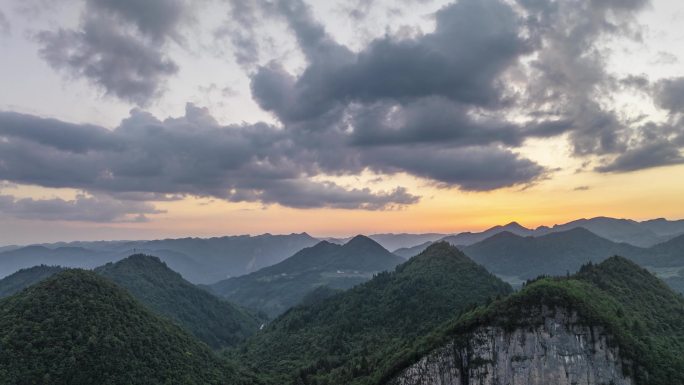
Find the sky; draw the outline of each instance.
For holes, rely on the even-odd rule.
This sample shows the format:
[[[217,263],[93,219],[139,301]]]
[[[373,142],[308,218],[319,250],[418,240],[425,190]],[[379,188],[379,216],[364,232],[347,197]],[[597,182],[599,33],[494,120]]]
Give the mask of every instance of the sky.
[[[406,0],[394,1],[232,0],[4,0],[0,8],[0,245],[65,240],[126,239],[304,232],[323,237],[386,232],[460,232],[516,221],[530,227],[560,223],[583,217],[606,216],[637,219],[684,217],[684,3],[676,0]]]

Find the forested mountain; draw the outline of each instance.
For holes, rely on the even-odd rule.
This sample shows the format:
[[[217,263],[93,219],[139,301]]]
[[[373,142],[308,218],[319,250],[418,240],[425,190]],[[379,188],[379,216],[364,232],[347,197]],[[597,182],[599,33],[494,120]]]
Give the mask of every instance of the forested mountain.
[[[80,270],[68,270],[57,274],[13,296],[0,300],[0,385],[29,384],[68,384],[72,385],[117,384],[147,385],[164,384],[254,384],[255,380],[215,357],[211,351],[177,326],[147,310],[130,295],[110,281],[94,273]]]
[[[64,270],[64,268],[57,266],[52,266],[41,265],[21,270],[0,280],[0,299],[17,293],[25,288],[37,283],[51,276]]]
[[[397,267],[395,271],[380,273],[370,281],[307,306],[299,306],[289,310],[244,344],[229,352],[230,356],[252,367],[270,384],[307,383],[356,384],[368,383],[369,376],[385,364],[386,358],[410,345],[413,340],[427,333],[437,325],[474,304],[482,304],[494,297],[511,293],[510,287],[475,263],[454,247],[444,243],[437,243],[418,256]]]
[[[483,383],[522,383],[533,378],[536,383],[568,383],[580,383],[577,379],[587,379],[592,383],[667,385],[684,383],[684,300],[646,270],[621,257],[611,257],[600,264],[584,266],[576,275],[565,278],[545,278],[534,281],[512,296],[454,318],[417,343],[414,347],[398,355],[397,361],[378,377],[381,383],[414,384],[435,382],[439,372],[441,380],[464,383],[481,373],[487,373]],[[462,365],[446,369],[455,362]]]
[[[156,257],[138,254],[114,263],[110,263],[94,270],[95,272],[113,281],[128,291],[140,302],[157,313],[168,318],[213,348],[221,348],[234,345],[257,331],[262,321],[252,314],[195,286],[183,279],[181,275],[170,269]]]
[[[274,317],[300,302],[307,293],[320,286],[326,286],[332,289],[346,289],[368,280],[376,273],[392,269],[404,260],[391,253],[370,238],[358,235],[343,245],[323,241],[314,246],[301,250],[289,258],[277,264],[247,275],[218,282],[209,287],[213,292],[231,301]]]

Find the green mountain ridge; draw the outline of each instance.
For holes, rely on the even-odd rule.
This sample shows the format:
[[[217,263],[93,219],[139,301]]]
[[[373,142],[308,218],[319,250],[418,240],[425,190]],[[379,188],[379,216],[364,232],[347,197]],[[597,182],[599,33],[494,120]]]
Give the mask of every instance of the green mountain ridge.
[[[392,272],[382,272],[367,282],[341,293],[330,296],[307,306],[298,306],[289,310],[244,344],[228,352],[231,358],[250,365],[253,370],[259,373],[265,382],[275,384],[302,383],[369,384],[374,368],[384,365],[385,357],[410,345],[411,341],[429,332],[437,325],[474,304],[481,304],[494,297],[511,293],[511,287],[475,263],[454,247],[442,242],[433,245],[421,254],[400,265]]]
[[[89,385],[96,384],[129,385],[184,384],[195,385],[226,384],[255,384],[255,379],[246,376],[236,368],[220,360],[204,345],[172,323],[148,311],[130,295],[113,283],[95,273],[81,270],[65,270],[13,296],[0,300],[0,385],[47,384]]]
[[[275,317],[300,302],[306,294],[320,286],[327,286],[332,289],[347,289],[370,279],[376,273],[392,269],[405,260],[388,251],[370,238],[363,236],[356,236],[344,245],[339,245],[324,241],[298,252],[281,262],[244,276],[228,279],[209,286],[210,290],[220,296],[248,308],[263,312],[271,317]]]
[[[156,257],[136,254],[115,263],[109,263],[95,269],[96,273],[111,280],[128,291],[143,304],[157,313],[168,318],[191,333],[211,347],[216,349],[234,345],[256,332],[263,321],[250,313],[199,288],[188,282]]]

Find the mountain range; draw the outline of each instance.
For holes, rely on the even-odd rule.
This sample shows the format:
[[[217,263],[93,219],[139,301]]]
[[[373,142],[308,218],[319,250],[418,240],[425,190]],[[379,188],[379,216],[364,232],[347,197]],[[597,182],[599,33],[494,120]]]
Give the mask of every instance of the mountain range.
[[[346,243],[351,238],[316,238],[304,233],[299,234],[279,235],[264,234],[255,236],[244,235],[209,238],[188,238],[139,241],[62,242],[24,246],[0,246],[0,278],[22,269],[42,264],[91,269],[109,262],[114,262],[132,254],[141,253],[157,256],[186,279],[195,284],[210,284],[232,277],[241,276],[275,264],[291,256],[300,250],[314,245],[322,240],[340,244]],[[505,231],[522,236],[539,236],[580,227],[585,228],[602,237],[617,243],[623,242],[642,247],[648,247],[664,242],[684,233],[684,220],[670,221],[663,218],[639,222],[634,220],[598,217],[589,219],[582,219],[550,227],[541,226],[535,229],[528,229],[515,222],[476,233],[466,232],[452,235],[435,233],[415,234],[374,234],[367,236],[387,249],[405,258],[418,254],[434,241],[443,240],[459,246],[468,246]]]
[[[301,234],[277,235],[266,234],[255,236],[234,236],[211,238],[188,238],[145,241],[112,241],[59,243],[13,248],[0,253],[0,277],[8,275],[20,269],[42,264],[91,269],[109,262],[114,262],[136,253],[155,255],[192,283],[212,283],[231,276],[239,276],[279,262],[303,248],[317,244],[318,240],[306,234]]]
[[[308,305],[294,307],[273,321],[263,330],[239,346],[227,352],[228,356],[239,362],[247,363],[249,368],[259,374],[261,380],[269,384],[325,383],[336,384],[353,384],[368,383],[369,375],[410,342],[428,333],[435,327],[455,314],[499,296],[505,296],[511,292],[511,287],[475,263],[453,246],[441,241],[431,246],[419,255],[396,267],[394,271],[380,273],[369,281],[346,291],[328,297]]]
[[[648,271],[623,257],[602,257],[614,253],[635,253],[629,258],[642,264],[649,262],[668,272],[670,285],[679,282],[682,268],[672,267],[684,235],[647,249],[611,241],[580,227],[535,237],[502,232],[469,246],[459,248],[446,242],[435,242],[418,255],[404,262],[371,239],[360,235],[341,245],[322,241],[275,265],[245,276],[247,287],[275,281],[272,291],[297,292],[300,298],[268,322],[189,283],[157,257],[137,254],[89,271],[43,266],[22,270],[0,280],[0,292],[9,297],[0,300],[0,384],[48,383],[205,384],[372,384],[405,385],[436,383],[617,384],[670,384],[684,382],[684,300]],[[490,272],[500,270],[533,277],[527,269],[561,276],[535,278],[524,282],[519,292]],[[355,268],[374,273],[351,288],[336,288],[335,278]],[[292,276],[291,281],[278,282],[283,273]],[[254,291],[255,298],[273,293]],[[303,281],[301,290],[292,282]],[[323,285],[319,279],[333,279]],[[336,275],[322,274],[334,270]]]
[[[605,217],[597,217],[589,219],[581,219],[550,227],[546,226],[541,226],[534,229],[527,228],[516,222],[512,222],[505,225],[498,225],[481,232],[467,232],[446,236],[439,239],[458,246],[468,246],[482,241],[492,236],[503,232],[507,232],[524,237],[537,237],[553,233],[562,232],[577,228],[584,228],[601,237],[617,243],[626,243],[640,247],[650,247],[684,234],[684,220],[670,221],[662,218],[640,222],[627,219],[620,219]],[[418,254],[429,245],[432,241],[425,241],[409,247],[394,249],[394,253],[406,258]]]

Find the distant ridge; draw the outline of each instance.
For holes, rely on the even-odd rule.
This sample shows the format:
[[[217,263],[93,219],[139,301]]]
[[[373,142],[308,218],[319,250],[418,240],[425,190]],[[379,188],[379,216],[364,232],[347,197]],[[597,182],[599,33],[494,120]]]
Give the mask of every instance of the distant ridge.
[[[0,278],[13,273],[18,270],[42,264],[91,269],[109,262],[115,262],[132,254],[141,253],[156,255],[186,279],[194,283],[212,283],[230,276],[239,276],[279,262],[303,248],[316,244],[318,240],[305,233],[278,235],[265,234],[254,236],[232,236],[208,238],[187,238],[144,241],[126,241],[62,242],[51,244],[35,245],[0,251]]]
[[[307,293],[319,286],[327,286],[332,289],[346,289],[368,280],[376,273],[392,269],[404,260],[391,253],[370,238],[360,235],[353,238],[343,245],[339,245],[324,241],[296,253],[292,256],[277,264],[244,276],[221,281],[209,286],[213,292],[245,307],[263,312],[271,317],[275,317],[301,301]]]

